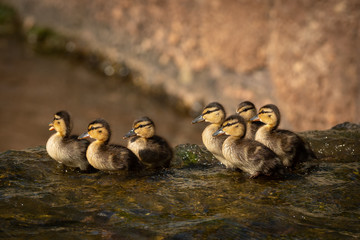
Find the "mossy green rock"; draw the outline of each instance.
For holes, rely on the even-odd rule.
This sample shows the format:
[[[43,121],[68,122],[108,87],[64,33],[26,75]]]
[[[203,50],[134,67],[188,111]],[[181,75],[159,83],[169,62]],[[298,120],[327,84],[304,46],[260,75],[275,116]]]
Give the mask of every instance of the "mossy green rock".
[[[182,144],[175,147],[175,157],[173,163],[173,167],[183,167],[208,166],[215,165],[219,164],[218,160],[208,151],[207,151],[205,147],[196,145],[197,144]]]

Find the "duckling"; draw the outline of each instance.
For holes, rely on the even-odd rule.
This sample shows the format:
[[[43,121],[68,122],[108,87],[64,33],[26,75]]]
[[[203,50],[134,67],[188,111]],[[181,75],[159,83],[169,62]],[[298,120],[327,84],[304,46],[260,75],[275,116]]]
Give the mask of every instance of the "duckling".
[[[260,121],[265,124],[259,128],[255,136],[255,140],[259,141],[274,151],[281,159],[284,166],[289,168],[293,168],[296,164],[300,162],[305,161],[311,158],[316,158],[309,145],[299,136],[293,132],[287,130],[277,129],[280,123],[281,117],[280,112],[277,106],[273,104],[269,104],[260,108],[258,115],[250,119],[253,121]]]
[[[225,158],[234,166],[250,174],[250,178],[255,178],[261,175],[269,176],[277,172],[281,173],[281,160],[273,151],[261,143],[251,139],[244,138],[246,131],[246,123],[244,119],[237,115],[232,115],[225,119],[222,125],[213,135],[218,136],[225,134],[230,136],[224,141],[222,148],[222,152]]]
[[[123,138],[125,139],[130,138],[128,142],[128,148],[133,151],[143,164],[148,168],[154,169],[169,168],[171,160],[173,156],[173,152],[171,148],[165,139],[159,136],[155,135],[155,124],[149,117],[143,117],[134,121],[132,128]]]
[[[239,116],[243,117],[246,122],[246,129],[247,129],[246,133],[245,138],[250,139],[255,139],[255,134],[258,129],[261,125],[264,125],[260,122],[253,122],[249,120],[258,114],[255,106],[252,102],[248,101],[243,101],[245,102],[241,102],[238,106],[236,112]]]
[[[65,111],[59,111],[54,115],[54,119],[49,125],[49,131],[55,130],[56,131],[48,140],[46,144],[46,149],[49,156],[58,162],[70,167],[79,168],[82,170],[90,170],[91,167],[88,162],[86,158],[86,151],[90,141],[84,140],[78,140],[76,135],[71,135],[71,121],[69,113]]]
[[[121,145],[109,144],[111,136],[111,132],[110,125],[103,119],[96,119],[88,125],[88,131],[79,136],[79,139],[87,138],[89,137],[95,140],[89,146],[86,152],[86,156],[89,162],[94,168],[105,171],[128,171],[140,170],[142,169],[142,165],[139,160],[133,152],[127,148]]]
[[[224,107],[220,103],[216,102],[212,102],[203,109],[202,114],[195,118],[192,122],[194,124],[203,121],[211,123],[204,130],[202,133],[202,139],[203,143],[207,149],[209,151],[223,164],[224,164],[226,168],[235,168],[223,155],[222,151],[222,147],[223,143],[227,137],[226,135],[217,137],[213,136],[213,135],[220,127],[225,118],[226,114]]]

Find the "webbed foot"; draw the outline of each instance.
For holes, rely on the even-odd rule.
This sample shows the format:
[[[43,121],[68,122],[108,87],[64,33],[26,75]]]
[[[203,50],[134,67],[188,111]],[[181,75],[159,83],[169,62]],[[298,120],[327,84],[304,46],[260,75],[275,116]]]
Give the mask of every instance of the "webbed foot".
[[[255,173],[250,175],[249,179],[254,179],[258,177],[261,173],[259,172],[255,172]]]

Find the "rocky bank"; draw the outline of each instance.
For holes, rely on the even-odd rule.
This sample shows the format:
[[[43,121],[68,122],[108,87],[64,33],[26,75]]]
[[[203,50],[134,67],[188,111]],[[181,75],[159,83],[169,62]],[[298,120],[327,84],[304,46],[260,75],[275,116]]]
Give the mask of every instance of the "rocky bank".
[[[73,47],[85,46],[102,54],[113,61],[124,62],[131,68],[142,74],[133,80],[141,88],[161,88],[168,94],[174,96],[191,109],[198,111],[204,103],[214,100],[222,102],[227,109],[234,109],[240,101],[251,100],[258,106],[271,102],[279,105],[283,115],[283,126],[299,131],[314,129],[326,129],[337,123],[347,121],[358,122],[360,115],[360,88],[359,84],[360,42],[360,2],[356,0],[300,1],[269,0],[263,1],[245,0],[237,1],[223,0],[198,1],[125,0],[91,1],[79,0],[75,1],[49,0],[5,0],[5,2],[15,7],[23,21],[24,28],[36,24],[47,27],[78,40]]]

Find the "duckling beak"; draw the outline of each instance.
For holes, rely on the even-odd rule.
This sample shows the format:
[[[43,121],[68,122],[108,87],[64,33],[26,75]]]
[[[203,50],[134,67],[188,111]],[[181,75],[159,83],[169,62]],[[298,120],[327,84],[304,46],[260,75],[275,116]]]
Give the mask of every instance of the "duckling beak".
[[[225,133],[222,128],[220,128],[215,132],[214,131],[213,136],[219,136],[225,134]]]
[[[250,121],[254,122],[261,121],[258,115],[255,116],[250,119]]]
[[[204,121],[205,120],[201,114],[200,116],[196,117],[192,122],[192,124],[193,124]]]
[[[131,129],[127,134],[123,136],[123,139],[126,139],[132,136],[136,136],[136,134],[134,130],[135,129]]]
[[[79,139],[83,139],[91,137],[90,136],[88,132],[86,132],[82,134],[77,138]]]
[[[49,131],[51,131],[55,129],[53,123],[51,121],[49,124]]]

